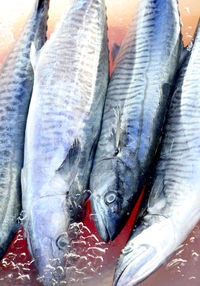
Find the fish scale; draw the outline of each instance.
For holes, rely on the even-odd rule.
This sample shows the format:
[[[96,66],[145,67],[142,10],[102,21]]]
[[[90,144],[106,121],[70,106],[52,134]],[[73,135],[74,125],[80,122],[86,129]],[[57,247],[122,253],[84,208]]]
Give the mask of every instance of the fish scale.
[[[139,3],[137,12],[122,43],[114,64],[114,68],[108,88],[102,124],[102,129],[96,153],[90,180],[90,188],[92,192],[91,200],[92,210],[94,214],[97,229],[102,239],[106,240],[115,238],[124,225],[131,210],[134,206],[144,185],[160,141],[162,128],[170,99],[170,89],[174,82],[174,77],[177,70],[181,46],[180,23],[177,0],[154,1],[144,0]],[[115,198],[112,203],[107,203],[106,199],[111,192]],[[115,115],[118,109],[120,115]],[[119,187],[118,181],[121,182]]]
[[[41,23],[41,18],[45,23],[47,18],[48,1],[37,1],[34,9],[15,44],[2,65],[0,71],[0,145],[1,149],[0,154],[1,163],[0,176],[0,195],[1,199],[0,218],[0,257],[5,253],[10,243],[14,236],[18,226],[16,222],[21,210],[21,197],[20,174],[23,162],[23,151],[24,141],[25,125],[29,102],[31,94],[33,81],[33,73],[29,56],[31,44],[34,39],[37,28],[40,28],[41,33],[46,34],[46,24],[42,24]],[[38,49],[44,42],[38,41],[37,47]],[[38,9],[39,2],[41,6]],[[41,34],[37,34],[38,38]]]
[[[87,195],[88,181],[95,148],[99,134],[103,109],[109,74],[106,16],[104,1],[100,0],[71,0],[56,29],[39,53],[35,52],[32,46],[32,60],[34,68],[34,84],[26,129],[24,166],[22,173],[23,195],[23,207],[25,214],[25,228],[27,236],[29,250],[34,258],[40,275],[44,275],[44,284],[50,286],[53,278],[57,281],[63,278],[57,272],[57,267],[61,267],[64,274],[64,257],[69,241],[67,231],[70,221],[76,221]]]
[[[119,259],[116,270],[114,284],[118,286],[129,285],[136,285],[143,280],[165,262],[174,252],[185,239],[200,218],[200,192],[199,188],[200,180],[200,146],[199,142],[200,138],[199,132],[200,128],[200,111],[199,107],[200,103],[200,83],[199,79],[200,59],[200,24],[198,24],[196,35],[192,50],[179,72],[178,78],[170,106],[163,137],[160,155],[153,177],[152,183],[148,188],[142,204],[141,210],[137,220],[137,225]],[[140,254],[144,244],[147,248]]]

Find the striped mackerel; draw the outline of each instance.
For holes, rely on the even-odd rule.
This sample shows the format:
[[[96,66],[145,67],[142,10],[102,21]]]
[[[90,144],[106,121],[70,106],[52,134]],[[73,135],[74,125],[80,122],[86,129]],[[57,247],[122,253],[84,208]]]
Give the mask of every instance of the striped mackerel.
[[[191,54],[187,59],[181,69],[174,93],[172,99],[165,129],[165,133],[162,144],[160,156],[155,172],[151,186],[147,190],[150,195],[144,202],[138,218],[137,226],[122,253],[118,262],[114,281],[114,285],[121,286],[130,286],[135,285],[143,280],[165,262],[168,257],[172,255],[198,222],[200,218],[200,115],[200,24],[199,24]]]
[[[32,47],[32,57],[35,78],[26,129],[25,146],[25,154],[22,178],[23,185],[22,200],[25,217],[25,229],[27,236],[28,246],[43,282],[46,286],[53,285],[65,277],[64,260],[69,244],[69,240],[67,231],[70,221],[77,218],[78,212],[84,201],[95,148],[99,134],[100,126],[108,79],[108,60],[107,31],[105,5],[103,0],[71,0],[61,20],[56,29],[38,54]]]
[[[177,0],[141,0],[137,11],[130,26],[116,59],[114,69],[108,89],[103,117],[102,130],[98,144],[90,180],[91,204],[97,229],[102,239],[106,241],[114,239],[124,226],[141,193],[150,172],[161,137],[162,129],[171,96],[171,88],[174,82],[174,77],[177,70],[182,43],[181,39],[179,14]]]
[[[36,1],[33,11],[30,16],[14,46],[2,64],[0,71],[0,198],[1,202],[0,213],[0,258],[4,255],[19,226],[17,220],[21,211],[21,189],[20,176],[23,163],[24,143],[25,128],[30,98],[31,97],[33,82],[33,72],[30,60],[30,50],[32,41],[35,40],[36,49],[40,49],[43,44],[46,40],[46,21],[47,23],[49,1],[45,0]]]

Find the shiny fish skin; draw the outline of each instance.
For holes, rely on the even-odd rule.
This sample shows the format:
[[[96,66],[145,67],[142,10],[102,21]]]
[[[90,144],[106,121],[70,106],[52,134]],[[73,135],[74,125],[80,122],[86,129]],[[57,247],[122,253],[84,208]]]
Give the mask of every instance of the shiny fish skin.
[[[0,213],[0,258],[4,255],[18,228],[17,219],[21,210],[21,193],[20,174],[23,163],[24,138],[26,118],[33,85],[33,72],[29,58],[31,44],[35,36],[37,50],[40,48],[45,40],[46,28],[45,20],[47,19],[48,1],[37,1],[33,11],[14,46],[3,63],[0,70],[0,198],[1,202]]]
[[[200,218],[200,130],[200,76],[199,72],[200,68],[200,26],[199,24],[195,41],[190,58],[188,58],[181,69],[180,73],[170,107],[165,130],[165,135],[163,139],[160,156],[151,187],[147,190],[151,193],[146,203],[147,207],[143,209],[138,220],[138,225],[133,233],[121,255],[117,265],[114,282],[114,286],[133,286],[143,280],[165,262],[167,258],[171,255],[184,240],[193,228]]]
[[[104,241],[113,240],[119,233],[124,225],[140,194],[143,187],[160,141],[162,127],[169,102],[171,85],[172,87],[181,48],[180,24],[177,0],[141,0],[137,13],[121,46],[115,65],[107,93],[103,118],[102,129],[97,149],[93,168],[90,179],[90,189],[92,193],[90,199],[95,222],[99,234]]]
[[[22,201],[26,219],[25,228],[27,235],[29,250],[34,258],[37,267],[45,285],[53,285],[64,277],[64,257],[69,242],[67,231],[70,220],[77,210],[70,206],[72,201],[75,206],[82,202],[92,163],[94,149],[98,136],[107,86],[108,76],[108,57],[106,17],[104,1],[100,0],[77,0],[70,2],[66,12],[57,27],[38,55],[33,53],[34,69],[35,80],[26,128],[24,168],[22,173],[23,195]],[[63,273],[58,273],[63,268]]]

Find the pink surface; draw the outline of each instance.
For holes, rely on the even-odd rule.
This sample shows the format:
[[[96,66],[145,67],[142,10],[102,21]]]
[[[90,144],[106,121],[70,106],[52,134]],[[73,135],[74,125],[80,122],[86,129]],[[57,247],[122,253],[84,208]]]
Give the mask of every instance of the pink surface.
[[[67,279],[71,281],[68,285],[80,285],[80,282],[76,283],[72,283],[73,279],[83,281],[83,277],[94,277],[84,282],[84,285],[93,286],[108,286],[112,285],[112,277],[116,261],[121,249],[127,240],[133,224],[136,212],[135,210],[123,231],[114,242],[106,244],[100,240],[95,229],[91,214],[90,206],[88,204],[86,217],[84,220],[85,226],[80,225],[80,232],[82,232],[82,241],[78,247],[76,244],[77,254],[87,257],[87,261],[80,262],[79,265],[75,263],[80,271],[76,273],[73,270],[68,273]],[[178,286],[196,286],[200,285],[200,261],[199,257],[200,253],[200,223],[196,227],[185,242],[168,262],[141,284],[143,286],[163,286],[167,285]],[[39,285],[36,279],[37,273],[28,253],[26,242],[23,237],[23,230],[21,229],[10,247],[8,252],[2,260],[0,264],[0,286],[13,285]],[[6,1],[0,0],[1,9],[0,14],[0,61],[4,58],[16,39],[21,28],[31,9],[31,5],[35,2],[32,0],[8,0]],[[114,42],[119,44],[125,35],[136,5],[138,1],[128,0],[107,0],[109,48]],[[179,0],[181,16],[183,23],[182,27],[185,44],[188,44],[191,39],[200,14],[200,5],[199,0]],[[56,22],[58,21],[66,5],[67,0],[51,0],[48,36],[54,30]]]

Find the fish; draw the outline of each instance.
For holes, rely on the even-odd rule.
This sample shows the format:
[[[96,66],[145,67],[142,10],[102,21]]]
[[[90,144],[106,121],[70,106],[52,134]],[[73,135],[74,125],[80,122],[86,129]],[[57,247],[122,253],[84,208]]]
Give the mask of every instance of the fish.
[[[30,60],[30,51],[32,42],[34,39],[37,50],[41,47],[45,41],[47,14],[49,1],[41,0],[34,3],[34,8],[13,47],[2,64],[0,70],[0,198],[1,202],[0,213],[0,258],[2,258],[9,246],[20,225],[18,218],[21,212],[21,170],[23,162],[25,128],[30,98],[31,97],[33,82],[33,72]]]
[[[31,58],[34,69],[34,84],[27,122],[25,140],[24,166],[22,172],[22,202],[25,221],[24,225],[29,249],[39,273],[40,278],[44,285],[53,285],[65,278],[65,258],[70,250],[69,225],[77,219],[80,207],[88,197],[88,179],[100,130],[103,109],[108,82],[109,72],[106,13],[104,1],[100,0],[71,0],[68,4],[66,10],[52,35],[38,53],[32,45]]]
[[[120,233],[137,201],[153,167],[154,158],[162,137],[162,129],[171,97],[171,92],[183,44],[180,28],[180,21],[177,0],[141,0],[136,13],[129,28],[126,36],[122,43],[114,64],[114,70],[111,76],[107,92],[100,136],[97,147],[90,179],[89,188],[91,192],[90,200],[94,219],[98,233],[104,241],[114,240],[116,236]]]
[[[200,218],[200,159],[199,155],[200,149],[200,82],[199,78],[200,60],[200,22],[198,26],[194,43],[191,51],[180,69],[174,92],[172,98],[163,137],[160,155],[152,181],[147,189],[148,196],[145,197],[139,212],[136,225],[128,242],[121,254],[117,264],[113,285],[122,286],[122,285],[131,286],[136,285],[147,277],[163,264],[177,249],[198,222]]]

